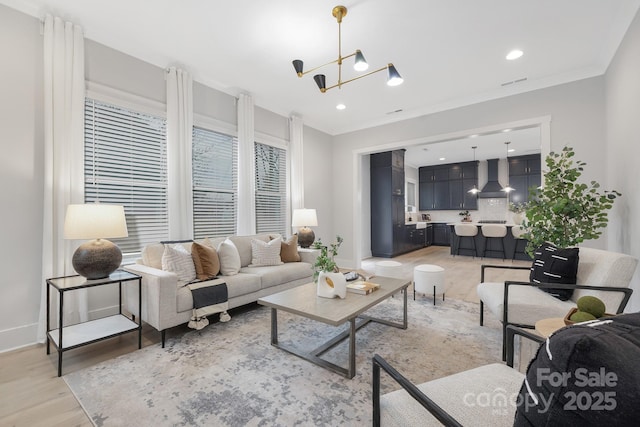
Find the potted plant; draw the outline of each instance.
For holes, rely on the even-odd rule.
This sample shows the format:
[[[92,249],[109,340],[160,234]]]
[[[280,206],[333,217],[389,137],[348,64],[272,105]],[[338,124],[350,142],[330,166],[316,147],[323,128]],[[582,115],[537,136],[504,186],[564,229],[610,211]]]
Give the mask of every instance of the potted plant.
[[[466,211],[459,212],[459,214],[462,218],[461,222],[471,222],[471,218],[470,213],[468,210],[464,210]]]
[[[599,183],[592,181],[589,185],[578,182],[586,163],[573,159],[575,153],[571,147],[564,147],[560,153],[551,152],[546,159],[547,170],[544,174],[544,189],[530,189],[530,198],[526,211],[526,220],[523,225],[525,233],[522,237],[528,240],[526,252],[533,256],[533,251],[546,242],[561,248],[572,247],[586,240],[598,238],[608,223],[607,211],[612,208],[614,200],[622,194],[615,190],[599,192]]]
[[[321,239],[316,240],[313,245],[314,249],[319,249],[320,253],[316,260],[315,264],[313,265],[314,273],[314,281],[317,279],[320,272],[337,272],[338,270],[334,257],[338,254],[338,250],[344,239],[337,234],[335,242],[329,245],[328,247],[322,243]]]
[[[316,258],[316,262],[313,266],[314,270],[314,280],[316,283],[318,297],[331,298],[337,297],[342,298],[346,298],[346,280],[343,274],[339,273],[334,258],[338,253],[338,249],[344,240],[337,234],[335,242],[327,246],[323,245],[319,238],[314,244],[314,248],[320,249],[320,255]]]
[[[525,217],[527,206],[528,206],[526,202],[514,202],[516,203],[511,202],[509,205],[508,210],[514,213],[513,220],[514,224],[518,225],[522,224]]]

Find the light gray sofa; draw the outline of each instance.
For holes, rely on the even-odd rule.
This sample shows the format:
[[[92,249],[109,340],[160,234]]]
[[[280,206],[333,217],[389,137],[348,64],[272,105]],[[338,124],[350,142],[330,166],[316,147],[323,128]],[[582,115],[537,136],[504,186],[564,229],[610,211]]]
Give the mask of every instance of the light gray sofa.
[[[238,274],[227,276],[217,276],[225,280],[228,290],[228,305],[229,309],[255,302],[258,298],[298,286],[312,281],[314,264],[317,251],[300,251],[301,261],[272,266],[249,267],[252,259],[251,240],[258,239],[267,242],[272,238],[280,236],[276,234],[260,234],[245,236],[228,236],[236,247],[240,256],[241,266]],[[162,270],[162,256],[165,246],[161,243],[147,245],[142,252],[142,258],[135,264],[123,266],[126,270],[142,276],[142,320],[161,332],[163,348],[165,344],[165,329],[187,323],[191,319],[193,304],[191,292],[178,278],[175,273]],[[126,309],[138,317],[137,294],[132,287],[127,287],[125,293]],[[225,238],[210,239],[211,245],[216,248]],[[181,243],[190,252],[191,242]]]

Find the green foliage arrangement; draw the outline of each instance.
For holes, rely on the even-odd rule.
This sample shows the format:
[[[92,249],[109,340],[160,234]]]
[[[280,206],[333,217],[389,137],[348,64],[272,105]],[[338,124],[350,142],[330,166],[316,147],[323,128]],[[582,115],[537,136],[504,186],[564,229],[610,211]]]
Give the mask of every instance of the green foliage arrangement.
[[[586,163],[573,159],[575,153],[571,147],[564,147],[560,153],[551,152],[546,159],[547,170],[544,174],[544,189],[530,189],[529,201],[526,210],[526,219],[523,225],[525,230],[524,238],[528,240],[527,253],[532,256],[534,250],[545,242],[551,243],[558,247],[565,248],[574,246],[586,240],[598,238],[608,223],[607,211],[611,209],[616,198],[622,195],[616,190],[599,192],[599,184],[593,180],[589,185],[578,182]]]
[[[317,258],[315,264],[313,265],[314,273],[314,282],[321,271],[329,272],[333,272],[338,270],[337,266],[333,258],[338,254],[338,250],[343,241],[342,237],[336,234],[336,240],[327,247],[327,246],[322,243],[321,239],[316,240],[313,245],[313,248],[320,250],[320,254]]]

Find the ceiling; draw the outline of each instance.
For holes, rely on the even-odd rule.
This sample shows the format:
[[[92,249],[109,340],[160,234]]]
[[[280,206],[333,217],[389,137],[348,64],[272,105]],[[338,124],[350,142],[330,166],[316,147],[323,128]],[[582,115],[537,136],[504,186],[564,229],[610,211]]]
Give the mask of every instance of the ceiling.
[[[381,72],[321,94],[310,74],[298,79],[290,61],[302,58],[306,69],[337,59],[338,25],[330,12],[339,0],[272,0],[268,1],[246,0],[222,1],[200,0],[0,0],[4,4],[38,17],[49,12],[83,26],[86,37],[161,67],[177,65],[191,72],[195,80],[230,94],[251,93],[257,105],[283,115],[299,114],[307,125],[334,135],[584,78],[603,74],[640,4],[640,0],[453,0],[405,0],[398,2],[383,0],[344,0],[348,12],[342,23],[343,56],[361,48],[372,70],[393,62],[404,79],[402,86],[388,87],[385,83],[387,73]],[[327,86],[334,83],[337,66],[333,64],[322,69],[327,76]],[[506,61],[505,55],[514,48],[524,50],[524,56],[514,61]],[[356,75],[349,58],[343,68],[343,81]],[[334,106],[343,102],[347,108],[339,112]],[[521,79],[525,81],[503,85]]]
[[[481,160],[501,158],[506,158],[509,149],[508,157],[541,153],[541,138],[539,126],[520,129],[505,129],[480,135],[472,135],[462,138],[450,139],[411,146],[406,149],[405,156],[405,163],[410,166],[417,167],[430,165],[445,164],[469,161],[474,160],[474,151],[472,147],[476,146],[475,155],[475,160]],[[504,142],[509,142],[508,147]]]

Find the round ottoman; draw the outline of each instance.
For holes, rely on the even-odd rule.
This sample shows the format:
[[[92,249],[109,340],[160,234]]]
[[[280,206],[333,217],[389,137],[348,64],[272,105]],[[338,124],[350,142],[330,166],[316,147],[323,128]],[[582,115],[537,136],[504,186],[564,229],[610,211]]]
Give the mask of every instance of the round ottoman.
[[[443,302],[445,297],[445,285],[444,268],[436,265],[428,264],[424,264],[414,267],[414,301],[416,292],[427,294],[433,293],[434,298],[433,302],[435,306],[436,295],[441,294],[443,295]]]
[[[402,265],[400,262],[388,260],[376,262],[375,267],[375,275],[378,276],[388,277],[395,278],[401,278],[402,269]]]

